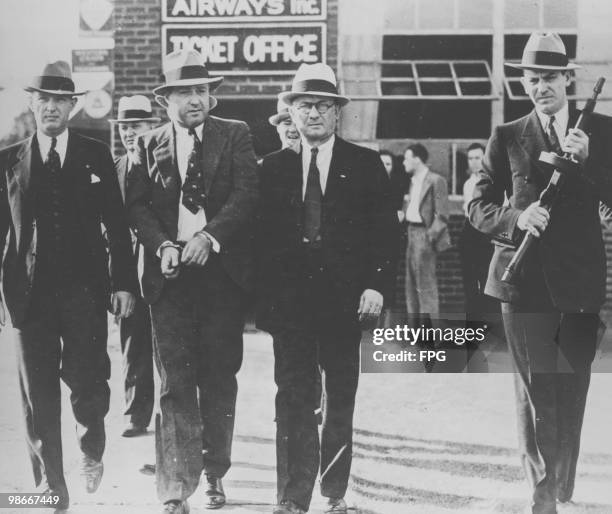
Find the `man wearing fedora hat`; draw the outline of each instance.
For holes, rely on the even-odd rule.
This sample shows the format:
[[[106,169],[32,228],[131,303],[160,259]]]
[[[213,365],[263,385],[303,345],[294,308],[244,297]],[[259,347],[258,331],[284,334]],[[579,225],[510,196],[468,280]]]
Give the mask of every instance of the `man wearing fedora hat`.
[[[493,238],[494,248],[485,293],[501,300],[504,325],[514,363],[520,446],[524,468],[533,491],[529,513],[556,513],[556,501],[568,502],[573,493],[581,430],[592,362],[595,356],[600,307],[605,299],[606,261],[598,213],[599,200],[612,206],[612,119],[595,114],[585,131],[573,128],[579,113],[569,106],[566,90],[571,80],[570,72],[579,66],[569,62],[561,38],[555,33],[533,33],[527,42],[521,63],[508,65],[523,70],[523,86],[535,109],[524,117],[496,128],[488,143],[482,172],[469,207],[470,220],[475,227]],[[550,214],[539,203],[538,198],[550,179],[552,170],[538,160],[541,151],[568,152],[581,167],[581,172],[566,176],[563,189]],[[500,278],[526,231],[538,237],[537,242],[527,255],[517,285],[506,284]]]
[[[141,295],[137,295],[133,314],[129,317],[121,320],[119,329],[123,364],[123,375],[126,409],[124,414],[129,417],[129,421],[122,435],[126,437],[133,437],[145,434],[152,415],[154,399],[154,393],[151,321],[148,307],[144,302]],[[155,123],[161,120],[153,115],[149,98],[142,95],[120,97],[118,108],[118,118],[109,121],[117,126],[120,137],[126,153],[115,160],[115,168],[124,201],[128,177],[137,161],[137,138],[152,129]],[[138,261],[141,247],[133,238],[132,244],[135,259]]]
[[[274,126],[275,126],[281,142],[282,148],[290,148],[299,153],[300,149],[300,136],[294,123],[290,116],[287,104],[283,101],[279,99],[277,105],[277,113],[269,117],[269,123]]]
[[[0,234],[3,258],[2,285],[7,308],[15,331],[20,382],[29,451],[36,484],[60,498],[56,508],[68,509],[69,499],[63,469],[60,418],[61,403],[60,377],[70,389],[72,409],[77,422],[77,434],[82,456],[82,473],[87,491],[91,493],[98,488],[103,472],[102,457],[105,445],[104,419],[109,407],[109,386],[110,364],[106,349],[107,333],[106,307],[120,317],[131,315],[137,286],[136,273],[130,247],[130,236],[110,151],[103,143],[80,136],[67,128],[69,116],[81,92],[76,92],[68,62],[59,61],[49,64],[26,90],[30,93],[30,107],[36,122],[36,133],[28,139],[0,152],[0,167],[3,177],[0,183]],[[100,222],[105,225],[112,261],[110,276]],[[0,323],[5,324],[4,306],[0,303]]]
[[[348,508],[344,498],[348,483],[352,456],[352,422],[359,371],[360,320],[378,316],[394,276],[394,257],[397,240],[397,219],[390,197],[390,183],[377,152],[347,142],[335,135],[340,109],[350,100],[338,93],[334,71],[324,63],[300,66],[293,80],[291,90],[280,95],[301,135],[301,153],[286,148],[265,157],[261,168],[260,207],[257,249],[260,264],[257,326],[272,333],[275,358],[277,448],[277,514],[301,513],[308,510],[319,467],[321,471],[321,492],[328,500],[327,513],[345,513]],[[316,379],[318,366],[322,368],[324,403],[321,440],[312,406],[316,400]]]
[[[187,499],[196,490],[202,469],[206,476],[207,508],[220,508],[226,503],[221,480],[229,468],[237,388],[236,375],[242,363],[242,339],[248,295],[254,285],[251,246],[251,222],[254,218],[258,192],[255,155],[246,123],[210,116],[217,100],[210,94],[221,83],[222,77],[210,77],[201,56],[195,49],[172,52],[164,60],[165,83],[154,90],[158,102],[166,108],[170,122],[139,138],[138,163],[128,182],[127,204],[132,225],[140,242],[144,247],[143,296],[151,308],[156,358],[161,377],[160,418],[156,420],[157,476],[158,495],[167,513],[183,513],[189,510]]]

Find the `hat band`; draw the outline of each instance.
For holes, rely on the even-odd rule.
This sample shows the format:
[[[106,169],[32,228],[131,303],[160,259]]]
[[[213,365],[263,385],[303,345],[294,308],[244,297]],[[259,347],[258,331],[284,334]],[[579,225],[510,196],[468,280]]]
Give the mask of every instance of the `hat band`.
[[[44,90],[58,91],[75,92],[75,87],[74,82],[69,78],[62,77],[56,76],[52,76],[42,75],[34,78],[33,85],[34,88]]]
[[[556,52],[538,51],[528,51],[524,52],[521,64],[524,65],[552,66],[559,67],[563,67],[567,66],[569,62],[568,57],[564,54]]]
[[[166,83],[174,82],[178,80],[193,79],[206,79],[210,78],[208,71],[204,66],[200,65],[188,65],[190,66],[185,66],[175,69],[167,71],[164,75]]]
[[[148,118],[152,117],[152,113],[144,110],[134,109],[121,111],[119,113],[118,119],[143,118]]]
[[[310,79],[312,80],[299,81],[292,84],[292,93],[310,92],[314,93],[318,92],[331,94],[338,95],[337,87],[332,83],[325,80]]]

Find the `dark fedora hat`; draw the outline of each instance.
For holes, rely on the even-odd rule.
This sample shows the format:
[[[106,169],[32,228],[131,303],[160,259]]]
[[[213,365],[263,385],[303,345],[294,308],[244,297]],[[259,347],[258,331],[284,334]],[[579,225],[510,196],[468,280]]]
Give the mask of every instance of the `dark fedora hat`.
[[[25,91],[30,92],[37,91],[55,95],[68,96],[78,96],[86,94],[88,91],[75,91],[75,85],[72,79],[71,69],[69,64],[65,61],[61,60],[46,64],[41,74],[34,77],[31,85],[24,87]]]
[[[555,33],[544,33],[534,32],[531,35],[524,48],[521,63],[515,63],[506,62],[505,65],[510,67],[519,69],[542,70],[565,71],[574,70],[580,68],[578,64],[570,63],[567,55],[565,46],[559,35]]]

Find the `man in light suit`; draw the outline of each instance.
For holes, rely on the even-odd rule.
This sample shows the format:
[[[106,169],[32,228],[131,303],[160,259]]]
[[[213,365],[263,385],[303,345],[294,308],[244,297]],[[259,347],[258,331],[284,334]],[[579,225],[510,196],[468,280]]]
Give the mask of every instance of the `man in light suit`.
[[[72,409],[77,423],[77,436],[82,454],[81,471],[88,493],[96,492],[102,478],[105,441],[104,417],[108,411],[110,364],[106,349],[107,335],[107,308],[120,317],[131,315],[137,288],[136,272],[130,247],[130,235],[110,152],[101,142],[80,136],[67,128],[70,113],[80,92],[76,92],[68,62],[58,61],[47,65],[26,89],[30,94],[30,107],[36,122],[35,135],[0,152],[0,231],[3,293],[15,332],[21,393],[28,444],[36,485],[60,499],[53,507],[60,510],[69,508],[69,497],[64,476],[62,454],[60,377],[70,389]],[[100,221],[105,225],[112,259],[110,275]],[[5,309],[0,301],[0,326],[5,324]]]
[[[201,56],[195,49],[170,53],[164,60],[165,83],[154,90],[158,102],[165,106],[171,122],[146,134],[139,140],[138,157],[139,163],[128,180],[127,205],[132,226],[145,251],[142,287],[145,301],[151,305],[156,360],[161,378],[160,400],[161,418],[156,422],[157,490],[165,513],[181,514],[189,511],[187,499],[196,489],[203,469],[206,476],[207,508],[221,508],[226,502],[221,480],[229,468],[237,388],[236,375],[242,363],[242,339],[248,296],[253,284],[251,236],[258,194],[256,163],[249,130],[245,123],[209,116],[217,101],[209,94],[222,82],[222,77],[210,77]]]
[[[120,321],[119,329],[123,363],[123,378],[126,408],[124,415],[129,417],[129,422],[122,433],[123,437],[135,437],[146,434],[153,410],[154,396],[152,333],[149,308],[143,300],[141,295],[137,295],[133,315]],[[109,121],[117,126],[120,137],[126,153],[115,160],[115,168],[124,202],[128,177],[137,162],[137,137],[152,129],[154,124],[161,119],[153,116],[150,101],[144,95],[135,95],[130,97],[125,96],[120,98],[118,106],[118,118]],[[139,260],[140,246],[133,237],[133,247],[135,260]]]
[[[484,168],[469,207],[470,220],[476,228],[491,236],[495,245],[485,292],[501,300],[504,325],[516,372],[515,381],[521,458],[532,490],[529,513],[553,514],[557,512],[556,502],[568,502],[573,494],[581,431],[592,362],[595,355],[600,310],[605,298],[606,260],[598,212],[599,200],[612,206],[612,119],[594,114],[585,130],[573,129],[579,113],[569,107],[566,89],[571,80],[570,72],[579,66],[569,62],[561,38],[556,34],[533,33],[525,47],[521,63],[511,65],[523,70],[523,86],[535,109],[520,119],[497,127],[490,138],[485,155]],[[565,176],[565,184],[550,213],[539,204],[539,196],[552,176],[552,168],[539,161],[541,151],[570,152],[579,169]],[[504,270],[527,231],[538,238],[528,253],[516,282],[508,283],[501,280]]]
[[[342,514],[348,511],[344,498],[350,473],[352,454],[352,422],[359,371],[360,319],[378,316],[394,276],[394,259],[397,234],[397,217],[391,202],[389,180],[376,152],[347,142],[334,135],[341,107],[350,100],[337,92],[335,75],[329,66],[320,63],[299,66],[290,91],[280,95],[301,135],[301,153],[286,148],[264,157],[261,171],[261,196],[257,247],[260,266],[257,326],[272,333],[275,357],[277,447],[277,514],[298,514],[308,510],[319,467],[321,471],[321,494],[327,498],[326,512]],[[316,400],[316,380],[319,364],[322,370],[324,403],[321,441],[312,407]]]
[[[405,286],[407,311],[409,316],[422,322],[430,318],[433,325],[438,325],[437,317],[439,310],[439,297],[437,279],[437,255],[451,246],[447,223],[449,214],[447,184],[444,178],[430,171],[427,166],[428,152],[423,145],[417,143],[412,145],[405,151],[403,164],[407,173],[412,173],[410,188],[404,203],[405,221],[407,226],[406,273]]]

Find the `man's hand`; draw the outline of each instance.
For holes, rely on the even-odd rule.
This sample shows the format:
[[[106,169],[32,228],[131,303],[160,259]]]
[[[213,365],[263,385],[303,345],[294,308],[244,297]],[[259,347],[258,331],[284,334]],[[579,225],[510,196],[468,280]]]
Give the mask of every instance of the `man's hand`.
[[[205,234],[198,232],[187,242],[182,252],[181,261],[184,265],[200,266],[204,266],[209,256],[212,246],[212,242]]]
[[[585,132],[580,129],[573,128],[569,130],[568,134],[563,142],[562,149],[565,152],[569,152],[576,161],[581,164],[584,164],[588,158],[589,152],[589,138]]]
[[[536,201],[527,207],[519,216],[517,223],[519,229],[524,230],[532,234],[536,237],[540,237],[541,235],[546,229],[550,219],[550,214],[546,209],[540,206],[540,202]]]
[[[358,308],[359,320],[361,321],[369,317],[376,317],[380,315],[383,304],[383,296],[378,291],[371,289],[367,289],[361,294],[359,309]]]
[[[177,277],[179,273],[179,262],[180,258],[179,251],[176,247],[172,246],[168,246],[161,249],[160,257],[161,259],[161,271],[166,279],[173,279]]]
[[[116,318],[127,318],[133,313],[135,305],[135,298],[133,294],[128,292],[122,291],[118,291],[113,293],[111,299],[112,311]]]

